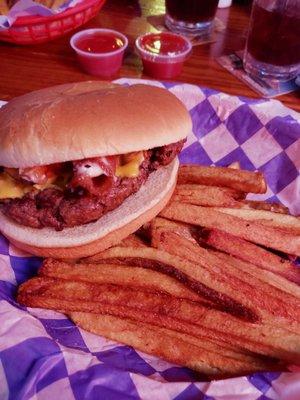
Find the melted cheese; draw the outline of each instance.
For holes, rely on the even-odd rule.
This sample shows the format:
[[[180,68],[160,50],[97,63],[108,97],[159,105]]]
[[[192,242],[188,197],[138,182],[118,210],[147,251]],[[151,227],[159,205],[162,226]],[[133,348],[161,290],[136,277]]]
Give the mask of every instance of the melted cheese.
[[[4,172],[0,174],[0,199],[13,198],[21,198],[21,197],[32,189],[32,185],[25,185],[17,181],[11,177],[11,176]]]
[[[35,184],[33,185],[20,182],[12,177],[9,173],[4,172],[0,174],[0,199],[15,198],[20,198],[30,191],[35,189],[39,190],[43,190],[47,188],[54,187],[58,189],[63,188],[69,179],[69,174],[66,174],[66,176],[56,177],[49,179],[47,183],[43,184]],[[140,166],[144,160],[144,156],[142,151],[140,152],[132,153],[124,155],[121,160],[120,164],[116,167],[116,176],[122,178],[136,178],[139,174],[139,170]],[[98,176],[99,171],[97,171]],[[55,181],[55,184],[52,183]]]
[[[117,165],[116,172],[116,176],[122,178],[134,178],[138,176],[139,174],[139,168],[142,163],[144,160],[143,152],[139,152],[135,153],[131,153],[130,155],[124,155],[124,159],[125,163],[118,166]]]

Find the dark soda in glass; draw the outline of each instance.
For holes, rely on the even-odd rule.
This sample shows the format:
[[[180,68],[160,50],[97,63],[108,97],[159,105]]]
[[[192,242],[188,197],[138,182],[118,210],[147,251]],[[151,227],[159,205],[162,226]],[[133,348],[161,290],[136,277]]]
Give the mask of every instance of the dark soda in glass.
[[[168,14],[174,19],[179,21],[183,21],[189,23],[194,23],[211,21],[214,18],[218,4],[218,0],[166,0],[166,9]]]
[[[166,0],[166,12],[165,21],[166,25],[170,30],[180,34],[195,36],[200,36],[207,37],[211,30],[212,24],[218,5],[218,0]]]
[[[250,26],[246,48],[244,56],[244,68],[250,75],[268,79],[272,79],[280,81],[286,81],[294,78],[300,70],[300,0],[254,0],[251,17]]]
[[[248,46],[248,51],[255,59],[263,62],[280,66],[292,65],[295,64],[300,63],[300,15],[293,15],[292,11],[283,13],[278,10],[268,10],[254,3],[253,14],[253,22],[249,33]]]

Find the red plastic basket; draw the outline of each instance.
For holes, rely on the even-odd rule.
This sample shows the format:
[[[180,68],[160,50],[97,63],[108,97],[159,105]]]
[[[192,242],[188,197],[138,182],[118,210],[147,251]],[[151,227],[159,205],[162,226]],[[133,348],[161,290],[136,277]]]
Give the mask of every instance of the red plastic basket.
[[[84,0],[74,7],[68,9],[61,13],[46,17],[34,16],[17,18],[13,24],[9,29],[0,31],[0,40],[17,44],[28,45],[46,42],[61,36],[71,31],[84,24],[97,15],[100,9],[104,4],[106,0]]]

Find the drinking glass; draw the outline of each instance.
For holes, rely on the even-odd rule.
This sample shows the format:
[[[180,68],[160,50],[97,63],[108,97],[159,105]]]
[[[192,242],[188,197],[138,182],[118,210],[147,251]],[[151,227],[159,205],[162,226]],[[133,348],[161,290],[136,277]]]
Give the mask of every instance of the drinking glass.
[[[300,0],[254,0],[251,14],[250,25],[246,47],[244,55],[244,68],[250,76],[281,81],[287,81],[293,79],[300,71]]]
[[[165,22],[168,28],[172,31],[188,35],[206,35],[210,32],[213,20],[215,16],[218,4],[218,0],[166,0],[166,11]]]

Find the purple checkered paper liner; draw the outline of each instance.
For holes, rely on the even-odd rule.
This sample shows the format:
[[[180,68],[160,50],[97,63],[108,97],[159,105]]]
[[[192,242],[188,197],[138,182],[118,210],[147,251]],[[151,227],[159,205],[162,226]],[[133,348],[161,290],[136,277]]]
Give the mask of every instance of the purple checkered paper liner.
[[[0,399],[21,400],[44,400],[123,399],[190,400],[194,399],[213,400],[235,400],[300,399],[300,368],[294,367],[287,373],[259,373],[244,377],[210,382],[201,381],[198,375],[186,368],[176,366],[128,347],[89,333],[77,327],[62,314],[47,310],[27,309],[14,301],[17,286],[37,273],[41,260],[22,253],[0,236]],[[144,83],[165,87],[181,99],[190,111],[193,121],[193,130],[181,155],[181,161],[211,165],[226,165],[238,160],[242,168],[250,170],[258,169],[265,174],[268,184],[268,193],[259,197],[281,202],[290,207],[293,213],[300,213],[300,116],[277,101],[255,100],[233,96],[188,84],[172,83],[126,79],[121,79],[117,81],[123,84]]]

